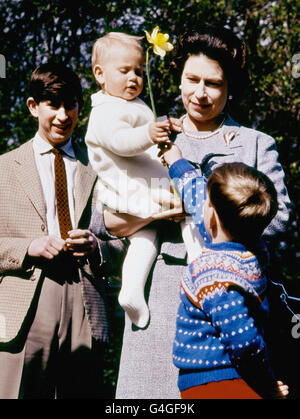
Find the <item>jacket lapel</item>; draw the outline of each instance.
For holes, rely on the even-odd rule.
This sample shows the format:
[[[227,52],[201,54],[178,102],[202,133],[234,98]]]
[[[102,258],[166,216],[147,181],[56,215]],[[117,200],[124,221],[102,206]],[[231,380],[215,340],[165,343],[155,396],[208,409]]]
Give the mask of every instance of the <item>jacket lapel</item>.
[[[46,207],[39,175],[35,162],[34,153],[32,145],[32,139],[19,148],[15,158],[15,171],[17,178],[21,185],[25,193],[40,216],[44,223],[46,223]],[[89,163],[86,152],[74,144],[74,148],[77,159],[77,163],[74,192],[75,206],[75,220],[77,226],[80,218],[90,196],[92,188],[96,179],[96,175]]]
[[[32,145],[32,139],[19,148],[15,158],[15,165],[14,165],[16,176],[22,187],[25,193],[40,216],[44,223],[46,223],[46,208],[43,193],[42,186],[40,180],[39,174],[35,162],[34,153]]]
[[[77,226],[81,217],[83,211],[87,204],[87,202],[90,197],[92,189],[96,179],[96,175],[88,161],[87,154],[84,150],[80,149],[76,144],[73,144],[77,159],[77,163],[75,181],[75,189],[74,193],[75,207],[75,221]]]

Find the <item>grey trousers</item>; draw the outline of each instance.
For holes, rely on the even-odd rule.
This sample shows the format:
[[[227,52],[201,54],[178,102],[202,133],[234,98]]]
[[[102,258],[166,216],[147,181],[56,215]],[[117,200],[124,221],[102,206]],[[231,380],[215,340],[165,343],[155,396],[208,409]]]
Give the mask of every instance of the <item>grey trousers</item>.
[[[22,350],[16,353],[0,352],[0,399],[28,398],[30,399],[43,398],[101,398],[102,370],[102,348],[93,341],[82,298],[81,283],[75,282],[60,284],[45,277],[35,317]]]

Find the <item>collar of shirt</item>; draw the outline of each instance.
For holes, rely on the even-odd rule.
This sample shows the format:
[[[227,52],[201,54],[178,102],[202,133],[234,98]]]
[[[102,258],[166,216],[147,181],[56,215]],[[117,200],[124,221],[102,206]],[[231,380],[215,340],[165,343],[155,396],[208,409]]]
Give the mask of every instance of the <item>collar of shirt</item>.
[[[53,146],[46,141],[42,139],[42,138],[37,132],[34,138],[34,145],[35,151],[41,154],[49,153],[52,150]],[[72,144],[71,138],[70,138],[67,143],[60,147],[63,150],[64,154],[73,159],[76,159],[75,153]]]
[[[43,191],[46,207],[46,215],[48,230],[48,234],[60,236],[58,219],[57,214],[55,190],[54,153],[51,153],[52,145],[47,142],[37,133],[33,140],[33,145],[35,160]],[[67,179],[67,183],[69,203],[69,209],[73,227],[75,226],[75,214],[74,193],[76,169],[77,162],[71,139],[61,147],[64,152],[63,157],[65,164]]]

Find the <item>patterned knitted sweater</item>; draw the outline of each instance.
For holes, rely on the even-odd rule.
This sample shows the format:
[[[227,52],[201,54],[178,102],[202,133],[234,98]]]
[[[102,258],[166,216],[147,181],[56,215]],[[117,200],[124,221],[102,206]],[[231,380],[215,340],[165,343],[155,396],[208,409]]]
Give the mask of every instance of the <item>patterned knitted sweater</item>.
[[[241,244],[236,242],[226,242],[213,244],[205,231],[202,208],[205,196],[206,181],[196,169],[182,158],[171,166],[169,173],[184,201],[186,212],[191,214],[196,225],[204,237],[206,244],[202,254],[189,265],[186,274],[181,283],[181,302],[178,311],[176,333],[173,350],[173,362],[180,369],[178,383],[180,390],[214,381],[218,381],[244,377],[259,392],[266,397],[272,394],[276,386],[276,382],[268,360],[267,350],[263,332],[263,325],[268,313],[268,306],[265,294],[267,285],[263,267],[258,258]],[[266,251],[261,241],[261,255],[266,257]]]

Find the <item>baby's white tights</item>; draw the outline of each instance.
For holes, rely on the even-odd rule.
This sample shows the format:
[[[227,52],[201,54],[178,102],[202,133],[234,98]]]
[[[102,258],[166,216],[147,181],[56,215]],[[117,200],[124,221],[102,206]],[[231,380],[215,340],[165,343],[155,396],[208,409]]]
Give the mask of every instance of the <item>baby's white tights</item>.
[[[119,303],[129,317],[133,324],[140,328],[146,327],[150,318],[149,308],[145,300],[144,289],[149,273],[157,255],[158,247],[157,232],[153,229],[143,228],[129,237],[130,243],[123,265],[122,274],[122,285],[119,297]]]

